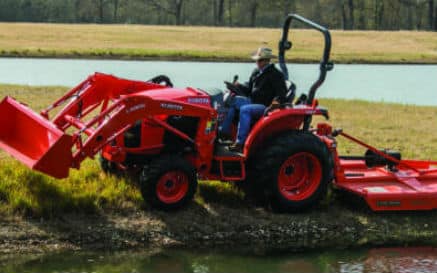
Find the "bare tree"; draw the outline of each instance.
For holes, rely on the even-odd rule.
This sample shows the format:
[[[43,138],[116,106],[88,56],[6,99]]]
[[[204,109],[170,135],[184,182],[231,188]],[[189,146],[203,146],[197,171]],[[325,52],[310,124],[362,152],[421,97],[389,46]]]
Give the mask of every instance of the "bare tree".
[[[80,21],[80,14],[79,9],[80,11],[81,0],[75,0],[74,3],[74,13],[75,21],[78,22]]]
[[[267,1],[255,0],[63,0],[0,0],[0,19],[15,21],[64,22],[97,22],[101,23],[118,22],[148,24],[178,24],[214,25],[269,26],[277,26],[284,16],[292,12],[300,13],[332,28],[355,29],[424,29],[437,31],[437,0],[271,0]]]
[[[256,20],[258,9],[258,0],[251,0],[250,5],[250,25],[251,27],[255,27],[256,25]]]
[[[120,1],[121,0],[113,0],[113,22],[117,22],[118,20],[118,12]]]
[[[182,10],[184,9],[182,9],[184,1],[185,0],[174,0],[175,14],[176,20],[176,24],[179,25],[183,24],[182,15],[183,17]]]
[[[374,28],[377,29],[377,30],[381,28],[383,16],[384,16],[385,5],[384,3],[386,2],[379,0],[374,0]]]
[[[229,22],[229,26],[232,26],[233,24],[233,15],[232,11],[234,0],[228,0],[228,14]]]
[[[181,25],[184,23],[183,20],[183,8],[184,0],[171,0],[165,1],[151,0],[151,4],[160,10],[168,13],[174,16],[175,18],[176,25]],[[168,3],[167,4],[166,6],[163,2],[164,2]]]
[[[294,0],[283,0],[283,5],[284,16],[286,16],[290,13],[296,13],[296,1]]]
[[[349,17],[349,29],[354,29],[355,25],[354,14],[355,7],[354,9],[354,1],[352,0],[348,0]]]
[[[434,15],[434,31],[437,31],[437,5],[435,5],[435,6],[434,10],[435,8]]]
[[[214,25],[217,25],[218,24],[217,13],[218,13],[217,10],[217,0],[211,0],[212,4],[212,8],[213,20]]]
[[[212,0],[213,10],[214,21],[214,25],[223,25],[224,21],[224,0]]]
[[[407,28],[408,29],[412,29],[414,28],[413,17],[413,11],[411,7],[412,6],[402,6],[405,8],[406,12],[406,21],[404,23],[406,24]]]
[[[355,28],[362,29],[366,29],[366,5],[364,0],[360,0],[359,2],[358,0],[358,6],[356,10],[358,11],[358,25],[355,26]]]
[[[419,6],[416,6],[416,19],[417,17],[416,24],[416,29],[419,30],[422,28],[423,13],[423,9]]]
[[[434,0],[428,0],[428,17],[429,25],[429,29],[432,30],[434,29]]]
[[[224,0],[218,0],[218,4],[217,17],[218,25],[223,25],[224,23]]]
[[[434,10],[434,0],[399,0],[399,4],[400,3],[407,6],[409,6],[416,9],[416,29],[421,29],[422,27],[423,19],[424,5],[428,3],[428,15],[429,29],[433,29],[434,13],[433,8]]]
[[[339,8],[341,20],[341,25],[342,29],[347,29],[348,25],[347,18],[346,10],[344,0],[337,0],[337,5]]]
[[[99,23],[104,23],[105,18],[104,17],[104,9],[106,2],[105,0],[97,0],[98,9],[98,13],[99,19],[98,18]]]

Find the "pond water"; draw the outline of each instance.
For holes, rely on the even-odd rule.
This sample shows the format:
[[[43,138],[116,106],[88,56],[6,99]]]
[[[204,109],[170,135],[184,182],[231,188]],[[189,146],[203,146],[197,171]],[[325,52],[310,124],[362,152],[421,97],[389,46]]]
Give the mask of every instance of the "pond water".
[[[437,272],[437,250],[433,248],[414,248],[388,249],[380,249],[349,251],[327,251],[318,253],[264,256],[239,255],[235,254],[199,253],[179,251],[147,252],[138,253],[124,252],[114,253],[92,252],[62,253],[45,256],[22,256],[8,259],[0,263],[2,273],[15,273],[36,272],[40,273],[81,272],[85,273],[92,272],[100,273],[125,272],[184,273],[188,272],[197,273],[231,273],[235,272],[246,273],[268,272],[322,273],[332,272],[351,273],[369,273],[394,272],[398,273],[417,272],[426,273]]]
[[[75,86],[88,76],[96,71],[133,79],[146,80],[160,74],[167,74],[176,86],[182,87],[189,86],[202,88],[215,87],[224,88],[223,80],[231,80],[236,73],[240,76],[241,81],[247,80],[254,67],[253,63],[224,63],[190,62],[140,61],[92,60],[52,59],[0,58],[0,83],[32,85],[48,85]],[[317,97],[360,99],[372,101],[424,105],[437,105],[437,65],[336,65],[333,71],[329,72],[326,82],[319,90]],[[289,64],[290,76],[297,84],[299,93],[307,93],[312,83],[318,76],[319,71],[318,64]]]

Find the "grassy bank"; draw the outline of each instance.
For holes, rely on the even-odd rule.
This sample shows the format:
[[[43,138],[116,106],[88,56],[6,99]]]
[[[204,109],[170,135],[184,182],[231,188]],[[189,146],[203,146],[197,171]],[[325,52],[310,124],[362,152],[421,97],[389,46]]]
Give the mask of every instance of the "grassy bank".
[[[69,178],[62,180],[56,180],[30,170],[1,151],[0,156],[0,210],[8,215],[18,213],[36,216],[42,215],[46,216],[57,215],[67,212],[86,212],[93,213],[103,209],[139,208],[144,206],[141,196],[135,184],[126,179],[105,175],[100,170],[97,160],[88,160],[83,163],[80,171],[72,170]],[[437,160],[437,108],[395,104],[372,103],[363,101],[331,100],[324,99],[320,103],[330,109],[332,124],[361,139],[380,148],[391,148],[401,150],[404,158],[430,159]],[[38,111],[53,101],[67,90],[63,87],[34,87],[3,85],[0,89],[0,97],[10,95],[23,102],[29,103],[30,107]],[[242,196],[232,185],[213,182],[205,182],[200,184],[200,189],[196,199],[197,204],[208,207],[208,202],[220,202],[224,200],[229,204],[238,206],[242,205]],[[363,154],[362,149],[340,139],[339,149],[342,154]]]
[[[154,59],[189,60],[232,61],[248,61],[248,56],[257,46],[266,45],[276,49],[281,33],[281,29],[247,28],[178,27],[170,26],[114,25],[77,25],[55,24],[0,23],[0,56],[23,57],[57,57],[80,58]],[[437,63],[437,35],[432,32],[422,32],[400,31],[393,32],[359,31],[337,31],[333,30],[333,47],[332,56],[335,61],[341,63]],[[315,31],[301,30],[293,30],[291,34],[294,46],[292,54],[287,55],[289,59],[296,62],[314,62],[319,60],[323,43],[321,35]]]

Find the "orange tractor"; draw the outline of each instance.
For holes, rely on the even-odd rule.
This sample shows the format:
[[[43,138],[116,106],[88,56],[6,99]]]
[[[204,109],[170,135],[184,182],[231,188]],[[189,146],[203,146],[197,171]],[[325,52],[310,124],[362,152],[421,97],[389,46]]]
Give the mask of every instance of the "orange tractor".
[[[280,108],[267,113],[254,124],[241,153],[228,151],[226,144],[217,139],[217,126],[226,110],[222,93],[215,90],[204,90],[193,88],[175,88],[167,77],[158,77],[146,82],[122,79],[109,75],[97,73],[89,77],[39,114],[35,113],[25,105],[7,96],[0,104],[0,147],[30,168],[57,178],[67,178],[70,168],[79,169],[82,161],[100,154],[101,168],[107,172],[126,172],[136,169],[143,198],[153,206],[165,209],[179,208],[192,199],[197,187],[197,179],[205,179],[241,182],[245,189],[267,198],[274,209],[289,212],[305,209],[315,204],[324,197],[329,183],[364,198],[373,210],[422,210],[437,208],[437,162],[408,160],[403,160],[399,153],[378,150],[339,130],[333,130],[329,124],[323,123],[311,126],[313,115],[329,116],[327,110],[318,106],[314,96],[334,64],[330,62],[331,36],[327,29],[298,15],[291,14],[286,18],[279,46],[279,65],[287,80],[288,72],[285,63],[285,52],[291,48],[288,36],[290,25],[295,20],[323,33],[325,42],[319,77],[306,95],[296,104],[294,98],[294,88],[290,89],[287,100]],[[368,149],[365,155],[356,157],[344,157],[337,154],[336,136],[342,136]]]

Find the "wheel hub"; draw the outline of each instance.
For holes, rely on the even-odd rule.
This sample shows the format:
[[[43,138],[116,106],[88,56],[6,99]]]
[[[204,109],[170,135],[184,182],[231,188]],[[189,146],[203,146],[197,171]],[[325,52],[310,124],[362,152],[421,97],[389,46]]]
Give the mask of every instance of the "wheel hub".
[[[156,190],[157,196],[162,202],[169,204],[176,203],[183,199],[186,195],[188,191],[189,182],[189,178],[184,172],[180,171],[171,171],[162,175],[157,184]]]
[[[174,186],[174,182],[170,180],[167,180],[165,183],[165,187],[168,189],[170,189]]]
[[[290,165],[291,166],[287,166],[285,169],[285,173],[288,177],[289,176],[294,172],[294,167]]]
[[[282,195],[289,200],[296,201],[304,200],[313,194],[317,189],[322,177],[322,169],[321,164],[317,157],[310,153],[302,152],[293,155],[286,159],[280,168],[278,178],[278,187],[281,194]]]

